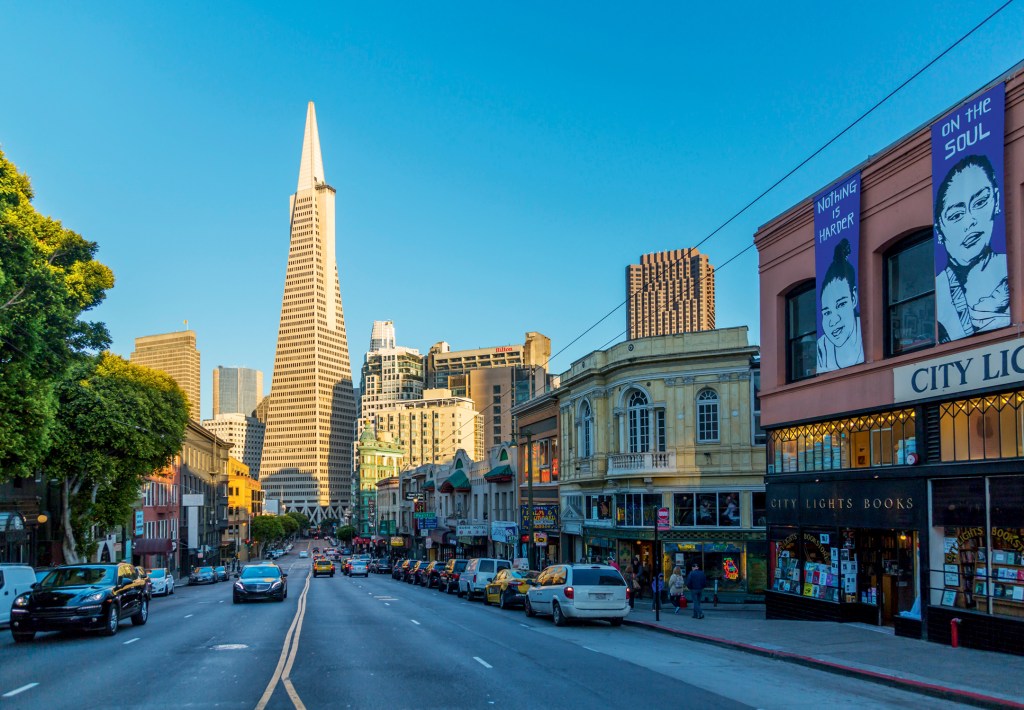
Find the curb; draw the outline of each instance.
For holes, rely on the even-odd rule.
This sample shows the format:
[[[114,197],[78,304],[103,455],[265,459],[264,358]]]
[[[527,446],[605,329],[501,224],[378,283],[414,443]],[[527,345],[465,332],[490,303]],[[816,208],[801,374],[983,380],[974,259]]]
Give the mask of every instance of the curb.
[[[1000,709],[1010,708],[1024,710],[1024,703],[965,690],[947,687],[837,663],[785,651],[771,649],[732,640],[677,629],[651,622],[631,620],[627,617],[624,624],[686,639],[792,663],[831,673],[855,677],[859,679],[945,700],[950,700],[977,707]]]

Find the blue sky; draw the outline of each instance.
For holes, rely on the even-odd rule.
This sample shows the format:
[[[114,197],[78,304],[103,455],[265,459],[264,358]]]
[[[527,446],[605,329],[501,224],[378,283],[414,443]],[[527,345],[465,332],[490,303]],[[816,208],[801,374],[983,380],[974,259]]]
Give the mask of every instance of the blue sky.
[[[0,103],[0,148],[34,181],[37,208],[100,244],[99,259],[113,268],[118,283],[92,317],[108,323],[115,351],[127,357],[137,336],[181,329],[187,318],[202,353],[204,418],[211,411],[210,372],[217,364],[262,368],[269,390],[288,244],[288,196],[295,190],[306,101],[316,102],[327,180],[337,188],[337,253],[353,368],[357,374],[374,319],[394,319],[400,344],[424,350],[440,339],[462,348],[518,343],[529,329],[546,333],[558,351],[625,298],[624,269],[644,252],[690,247],[997,7],[1000,2],[750,3],[697,7],[697,3],[316,3],[119,3],[5,3],[0,21],[9,73]],[[756,228],[1024,59],[1024,2],[1015,2],[849,134],[701,247],[719,265],[749,244]],[[753,249],[721,270],[717,279],[718,326],[748,325],[758,343],[757,256]],[[624,307],[550,364],[556,373],[625,331]]]

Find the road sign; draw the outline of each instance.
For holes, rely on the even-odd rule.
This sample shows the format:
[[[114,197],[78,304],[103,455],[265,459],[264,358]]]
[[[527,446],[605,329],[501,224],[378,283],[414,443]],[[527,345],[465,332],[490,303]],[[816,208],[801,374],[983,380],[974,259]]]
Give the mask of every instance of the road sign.
[[[658,508],[657,521],[657,527],[658,531],[667,531],[671,529],[669,513],[668,507]]]
[[[546,532],[534,532],[534,541],[537,546],[543,547],[547,546],[548,537]]]
[[[414,517],[421,520],[428,519],[436,519],[436,512],[430,511],[420,511],[414,513]]]

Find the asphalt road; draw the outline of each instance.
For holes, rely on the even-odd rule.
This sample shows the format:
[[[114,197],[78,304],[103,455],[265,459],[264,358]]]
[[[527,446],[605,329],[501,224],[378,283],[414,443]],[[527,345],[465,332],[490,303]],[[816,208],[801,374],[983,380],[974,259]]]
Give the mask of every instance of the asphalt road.
[[[279,560],[289,574],[289,597],[284,603],[231,604],[231,584],[178,588],[173,596],[153,600],[148,625],[135,628],[126,620],[113,638],[67,633],[39,634],[33,644],[15,645],[7,631],[0,632],[0,708],[127,707],[325,708],[616,708],[796,708],[951,707],[955,705],[778,661],[667,637],[646,630],[593,623],[556,629],[546,618],[529,619],[520,611],[504,611],[392,580],[390,576],[309,578],[309,562],[292,554]]]

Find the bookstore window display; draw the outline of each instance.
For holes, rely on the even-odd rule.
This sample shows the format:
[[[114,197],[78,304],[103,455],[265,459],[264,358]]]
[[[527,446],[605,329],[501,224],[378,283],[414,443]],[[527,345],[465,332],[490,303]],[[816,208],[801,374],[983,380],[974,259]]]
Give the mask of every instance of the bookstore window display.
[[[775,529],[770,547],[770,554],[774,565],[771,588],[775,591],[831,602],[840,602],[840,553],[837,533],[833,531],[826,532],[806,530],[799,532],[788,529]]]
[[[916,414],[912,408],[774,430],[769,437],[769,473],[790,473],[907,465],[909,456],[916,453]]]

